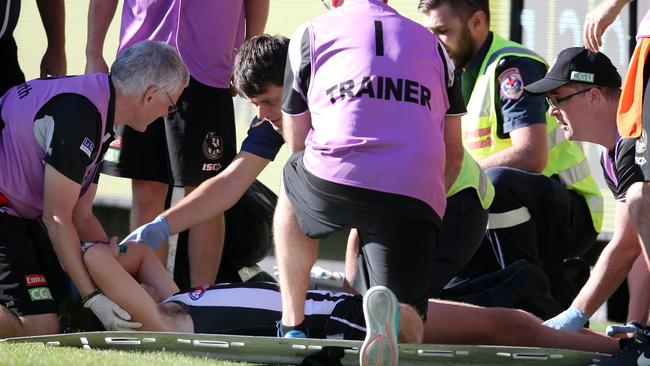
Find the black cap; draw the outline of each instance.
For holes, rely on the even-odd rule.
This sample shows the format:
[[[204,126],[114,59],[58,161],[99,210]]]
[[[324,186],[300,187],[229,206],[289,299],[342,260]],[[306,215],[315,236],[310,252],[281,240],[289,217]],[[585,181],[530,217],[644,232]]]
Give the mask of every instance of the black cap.
[[[616,68],[608,57],[602,53],[594,53],[582,47],[572,47],[561,51],[557,57],[556,61],[552,66],[544,78],[524,87],[527,92],[534,94],[542,94],[558,88],[570,82],[576,82],[617,88],[621,86],[621,77]]]

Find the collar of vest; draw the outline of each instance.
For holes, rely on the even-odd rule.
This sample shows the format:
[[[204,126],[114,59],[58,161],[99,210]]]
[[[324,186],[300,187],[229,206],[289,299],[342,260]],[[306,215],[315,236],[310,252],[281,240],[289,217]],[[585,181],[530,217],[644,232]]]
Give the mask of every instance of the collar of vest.
[[[526,48],[522,45],[513,41],[507,40],[495,33],[493,35],[492,42],[487,53],[484,58],[478,73],[479,76],[484,74],[489,66],[501,59],[503,57],[510,54],[514,54],[521,56],[525,55],[537,60],[545,64],[548,64],[540,55]]]

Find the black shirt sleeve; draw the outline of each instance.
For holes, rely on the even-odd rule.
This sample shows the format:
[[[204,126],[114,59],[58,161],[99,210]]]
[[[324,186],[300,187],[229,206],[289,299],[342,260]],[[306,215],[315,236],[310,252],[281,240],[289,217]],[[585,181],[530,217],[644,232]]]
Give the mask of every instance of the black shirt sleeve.
[[[256,116],[250,125],[247,136],[242,143],[241,151],[246,151],[265,159],[273,161],[284,143],[283,137],[274,129],[270,122],[263,120],[259,120]]]
[[[644,181],[644,176],[640,168],[635,162],[635,149],[636,139],[632,138],[623,138],[617,144],[615,150],[603,155],[601,161],[601,165],[603,169],[606,182],[613,194],[616,200],[624,200],[628,189],[634,183]],[[610,164],[606,163],[604,159],[609,159]]]
[[[441,58],[444,69],[445,79],[445,84],[447,88],[447,93],[449,105],[449,109],[447,110],[446,115],[461,115],[466,113],[466,108],[462,94],[461,81],[462,70],[456,69],[454,64],[440,41],[439,40],[438,48],[438,52]]]
[[[305,26],[299,28],[290,40],[288,55],[285,68],[285,73],[283,91],[282,111],[291,115],[296,115],[304,113],[309,109],[306,98],[307,92],[309,88],[311,77],[311,62],[309,29]]]
[[[630,186],[635,183],[644,181],[644,175],[640,168],[635,161],[635,157],[636,139],[630,138],[626,138],[621,140],[617,147],[616,160],[616,174],[618,182],[618,192],[617,199],[624,199],[627,191]]]
[[[462,115],[467,113],[466,108],[462,94],[461,81],[461,73],[457,71],[454,74],[453,85],[447,88],[447,92],[450,106],[445,115]]]
[[[513,57],[505,57],[500,63],[496,70],[497,81],[499,89],[498,93],[503,119],[503,133],[507,134],[514,130],[534,124],[546,124],[546,113],[548,108],[543,95],[535,95],[524,92],[524,86],[532,83],[544,77],[546,73],[546,65],[538,61],[525,57]]]
[[[92,102],[85,97],[78,94],[67,93],[55,96],[40,109],[36,116],[34,129],[37,140],[44,142],[45,153],[44,162],[50,165],[59,172],[77,183],[81,184],[87,167],[96,157],[100,143],[102,122],[100,113]]]

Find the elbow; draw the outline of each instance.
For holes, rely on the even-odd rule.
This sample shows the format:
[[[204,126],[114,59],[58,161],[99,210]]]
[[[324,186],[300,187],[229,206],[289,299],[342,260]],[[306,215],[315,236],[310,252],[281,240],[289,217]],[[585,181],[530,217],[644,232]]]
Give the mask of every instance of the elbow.
[[[638,256],[642,254],[641,249],[641,244],[639,240],[635,237],[631,236],[626,238],[623,234],[619,234],[619,232],[615,231],[614,236],[607,246],[605,251],[611,251],[613,255],[617,256],[619,258],[624,258],[630,261],[634,261]]]
[[[445,167],[445,185],[447,191],[456,180],[460,172],[462,164],[462,160],[456,160],[452,161],[448,161]]]
[[[526,166],[526,170],[532,173],[536,173],[541,174],[546,167],[548,159],[548,153],[545,149],[541,151],[529,151],[527,154],[528,157]]]
[[[101,261],[101,258],[107,255],[110,255],[110,250],[107,245],[99,244],[95,244],[86,249],[83,253],[83,259],[84,263],[88,268],[92,267],[94,263]]]
[[[528,168],[529,172],[541,174],[544,170],[547,162],[546,159],[537,159],[539,160],[531,161]]]
[[[43,223],[46,227],[49,233],[53,231],[57,224],[60,224],[61,220],[61,216],[59,215],[55,212],[51,210],[46,208],[43,212],[41,219]]]
[[[44,224],[48,229],[52,227],[55,223],[56,221],[52,212],[44,211],[42,216],[41,219]]]

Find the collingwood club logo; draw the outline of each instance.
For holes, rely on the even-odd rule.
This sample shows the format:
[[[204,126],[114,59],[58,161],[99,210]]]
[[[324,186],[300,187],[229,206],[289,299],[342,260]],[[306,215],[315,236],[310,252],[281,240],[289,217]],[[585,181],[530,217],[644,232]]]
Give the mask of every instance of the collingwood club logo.
[[[202,149],[205,157],[210,160],[216,160],[220,158],[223,154],[223,142],[222,138],[218,136],[215,132],[209,132],[206,136],[203,143]]]

